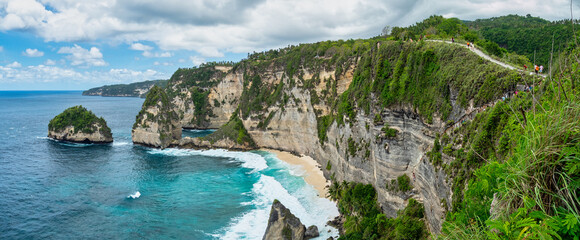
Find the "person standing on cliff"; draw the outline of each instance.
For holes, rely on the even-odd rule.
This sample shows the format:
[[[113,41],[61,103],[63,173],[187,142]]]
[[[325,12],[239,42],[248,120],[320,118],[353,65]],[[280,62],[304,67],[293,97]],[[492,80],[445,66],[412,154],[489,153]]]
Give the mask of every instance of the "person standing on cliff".
[[[539,72],[542,73],[544,68],[542,64],[539,68]]]
[[[453,43],[454,43],[454,39],[453,36],[451,40],[452,42]]]

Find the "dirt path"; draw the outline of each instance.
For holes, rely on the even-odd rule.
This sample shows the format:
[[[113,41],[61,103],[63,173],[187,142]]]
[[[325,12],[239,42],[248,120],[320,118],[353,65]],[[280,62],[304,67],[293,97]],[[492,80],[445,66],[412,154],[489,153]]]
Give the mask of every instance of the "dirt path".
[[[507,68],[511,70],[516,70],[522,72],[524,71],[507,64],[494,59],[480,50],[475,47],[473,47],[468,49],[472,50],[471,51],[483,58],[501,66],[505,68]],[[450,41],[438,40],[427,40],[425,41],[436,42],[441,42],[451,44],[456,44]],[[466,48],[468,48],[467,45],[458,43],[457,44]],[[544,74],[537,74],[545,78],[547,76]]]
[[[487,108],[492,107],[500,100],[496,100],[492,102],[479,107],[475,107],[466,112],[458,121],[455,121],[453,125],[449,126],[444,129],[443,133],[447,133],[449,130],[454,129],[460,127],[463,123],[465,121],[471,120],[474,112],[479,113],[486,110]],[[520,72],[524,72],[524,71],[502,62],[494,59],[488,55],[484,53],[475,47],[471,47],[469,50],[481,57],[505,68],[512,70],[516,70]],[[450,44],[457,44],[465,48],[468,48],[466,44],[454,43],[450,41],[438,40],[425,40],[432,42],[440,42]],[[542,77],[546,79],[546,74],[537,74]],[[530,74],[534,74],[531,71]]]

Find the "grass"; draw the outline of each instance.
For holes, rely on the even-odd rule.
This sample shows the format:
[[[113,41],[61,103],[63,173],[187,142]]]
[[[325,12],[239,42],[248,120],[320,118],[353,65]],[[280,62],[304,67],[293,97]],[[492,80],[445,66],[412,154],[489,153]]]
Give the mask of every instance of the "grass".
[[[483,160],[470,170],[473,174],[456,174],[462,171],[448,173],[455,177],[455,181],[463,176],[463,182],[468,184],[461,187],[461,181],[454,183],[454,196],[461,195],[463,200],[454,199],[453,205],[454,210],[448,214],[443,229],[442,239],[468,238],[476,239],[577,239],[580,235],[580,198],[579,194],[580,180],[580,103],[577,90],[572,87],[573,78],[567,78],[565,74],[538,87],[539,92],[535,94],[523,94],[507,103],[495,107],[477,118],[465,128],[473,131],[459,131],[465,134],[475,156]],[[490,215],[490,205],[494,200],[497,206]],[[563,97],[563,90],[570,92],[568,100]],[[458,165],[451,164],[447,170],[455,169]],[[537,99],[534,111],[533,98]],[[524,111],[517,111],[520,106]]]

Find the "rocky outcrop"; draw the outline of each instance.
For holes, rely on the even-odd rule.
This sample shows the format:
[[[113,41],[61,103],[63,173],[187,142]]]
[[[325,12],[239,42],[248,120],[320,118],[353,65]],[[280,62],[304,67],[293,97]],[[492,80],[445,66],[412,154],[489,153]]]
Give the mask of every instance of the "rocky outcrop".
[[[215,148],[243,151],[247,151],[256,149],[256,147],[248,144],[240,144],[237,142],[228,138],[219,140],[215,142],[208,141],[202,138],[198,138],[184,137],[179,141],[178,148],[195,149],[217,149]]]
[[[317,226],[316,225],[312,225],[306,229],[305,235],[305,239],[309,239],[318,237],[320,234]]]
[[[147,95],[141,110],[137,116],[132,131],[132,139],[133,143],[162,149],[172,146],[178,145],[181,136],[182,128],[178,117],[169,101],[167,94],[160,87],[154,86]]]
[[[267,228],[262,240],[300,240],[305,239],[305,235],[306,229],[299,219],[290,212],[282,203],[277,200],[274,200],[271,210]]]
[[[66,109],[63,113],[58,115],[50,121],[48,128],[48,137],[56,140],[80,143],[109,143],[113,142],[111,130],[107,125],[104,119],[98,117],[90,111],[81,106],[77,106]]]
[[[79,132],[75,132],[75,128],[73,126],[69,126],[61,131],[48,131],[48,137],[56,140],[63,141],[79,143],[109,143],[113,142],[112,135],[102,133],[98,130],[94,132],[90,133]],[[100,129],[108,126],[101,126],[100,124],[91,125],[93,128]]]

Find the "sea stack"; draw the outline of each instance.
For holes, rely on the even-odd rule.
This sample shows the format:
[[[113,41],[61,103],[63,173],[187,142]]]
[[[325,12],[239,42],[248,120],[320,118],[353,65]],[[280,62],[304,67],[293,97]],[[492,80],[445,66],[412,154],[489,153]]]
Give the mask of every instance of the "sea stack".
[[[299,218],[294,215],[278,200],[274,200],[271,210],[267,228],[263,237],[263,240],[300,240],[313,238],[319,236],[318,230],[316,226],[312,226],[307,229],[301,222]]]
[[[182,127],[180,123],[178,114],[174,111],[173,106],[166,92],[161,88],[155,85],[148,93],[141,110],[136,117],[136,121],[133,126],[132,133],[132,141],[136,144],[163,149],[171,146],[178,145],[181,138],[182,131]]]
[[[80,143],[109,143],[113,142],[111,130],[107,125],[105,120],[101,117],[97,117],[94,113],[79,105],[67,109],[55,117],[49,122],[48,129],[48,137],[56,140]]]

